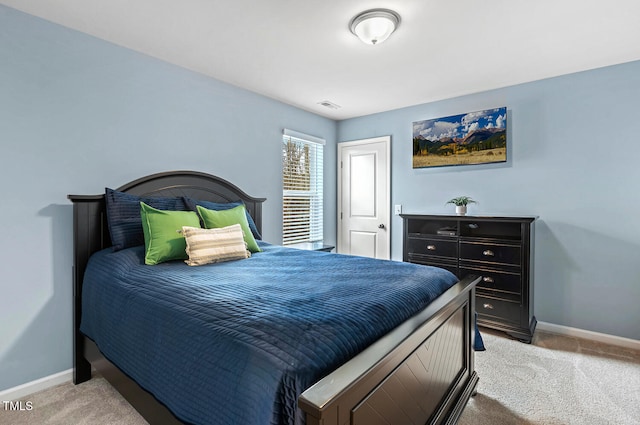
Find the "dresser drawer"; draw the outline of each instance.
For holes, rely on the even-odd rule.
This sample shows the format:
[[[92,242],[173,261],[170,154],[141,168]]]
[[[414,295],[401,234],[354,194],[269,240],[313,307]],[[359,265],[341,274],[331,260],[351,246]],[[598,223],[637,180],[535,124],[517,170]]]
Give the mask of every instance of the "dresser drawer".
[[[409,262],[413,263],[442,268],[449,271],[458,277],[458,267],[456,259],[440,259],[431,257],[427,257],[419,255],[415,255],[409,254]]]
[[[476,295],[476,311],[478,312],[480,321],[483,319],[505,322],[509,322],[518,325],[520,322],[521,310],[521,306],[519,302],[504,300]]]
[[[467,260],[477,262],[501,264],[520,266],[521,262],[521,249],[520,245],[516,245],[493,243],[476,242],[466,241],[460,241],[460,261]]]
[[[478,292],[487,291],[493,292],[500,294],[512,295],[517,296],[515,299],[519,300],[522,290],[521,276],[519,273],[515,273],[477,268],[470,268],[460,267],[460,276],[462,277],[468,274],[480,275],[482,277],[477,286]]]
[[[458,259],[458,247],[457,240],[453,240],[430,238],[412,238],[408,238],[408,254],[415,254],[427,256],[432,256],[452,258]]]

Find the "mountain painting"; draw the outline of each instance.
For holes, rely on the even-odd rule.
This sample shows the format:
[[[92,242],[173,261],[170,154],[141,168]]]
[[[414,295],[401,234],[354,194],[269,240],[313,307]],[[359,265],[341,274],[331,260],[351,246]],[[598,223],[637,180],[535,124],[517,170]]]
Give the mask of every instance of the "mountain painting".
[[[497,108],[435,119],[413,122],[413,168],[436,167],[440,166],[482,164],[500,162],[505,162],[507,157],[507,139],[506,134],[507,112],[506,107]]]

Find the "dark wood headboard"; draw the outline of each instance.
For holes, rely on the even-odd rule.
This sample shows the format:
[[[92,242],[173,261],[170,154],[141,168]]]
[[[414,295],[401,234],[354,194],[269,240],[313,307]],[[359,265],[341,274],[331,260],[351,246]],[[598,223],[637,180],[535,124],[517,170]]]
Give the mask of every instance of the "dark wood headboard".
[[[90,366],[88,370],[89,376],[75,376],[87,373],[85,365],[77,364],[83,362],[80,329],[82,285],[86,268],[90,255],[111,245],[106,218],[104,193],[100,195],[67,195],[73,204],[74,260],[73,280],[74,296],[74,382],[80,382],[90,378]],[[252,197],[233,184],[219,177],[200,172],[190,171],[171,171],[146,176],[123,185],[115,190],[135,195],[144,196],[178,197],[183,196],[215,202],[231,202],[242,200],[254,220],[258,230],[262,233],[262,203],[267,199]]]

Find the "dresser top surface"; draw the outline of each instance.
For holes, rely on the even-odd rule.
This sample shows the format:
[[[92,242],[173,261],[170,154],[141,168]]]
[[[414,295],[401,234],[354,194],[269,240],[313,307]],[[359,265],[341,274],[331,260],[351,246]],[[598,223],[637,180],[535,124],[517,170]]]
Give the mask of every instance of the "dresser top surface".
[[[449,220],[459,220],[463,221],[467,220],[474,221],[492,221],[515,222],[532,222],[539,218],[536,216],[513,216],[505,215],[495,216],[483,215],[479,216],[469,215],[451,215],[429,214],[400,214],[401,217],[405,219],[416,219]]]

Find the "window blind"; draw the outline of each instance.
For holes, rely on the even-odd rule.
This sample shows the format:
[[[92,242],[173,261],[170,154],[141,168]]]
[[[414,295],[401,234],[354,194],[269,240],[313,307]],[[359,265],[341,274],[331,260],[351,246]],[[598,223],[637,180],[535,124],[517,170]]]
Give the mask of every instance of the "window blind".
[[[290,130],[285,129],[283,133],[282,158],[283,164],[283,245],[305,242],[319,241],[323,239],[323,156],[324,140]]]

